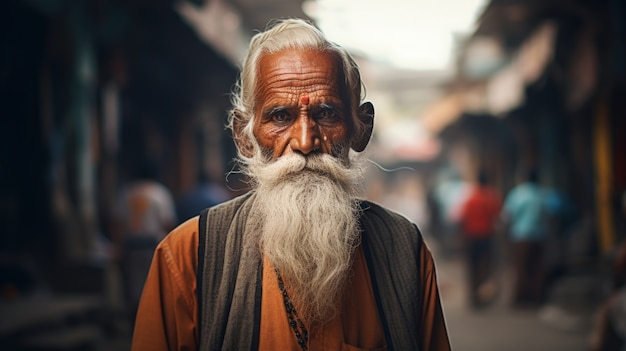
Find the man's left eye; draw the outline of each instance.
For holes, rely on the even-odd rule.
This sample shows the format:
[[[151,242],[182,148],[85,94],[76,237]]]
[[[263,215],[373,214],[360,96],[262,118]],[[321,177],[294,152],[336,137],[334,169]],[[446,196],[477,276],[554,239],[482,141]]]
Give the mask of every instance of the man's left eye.
[[[335,110],[329,109],[321,109],[316,115],[316,120],[319,122],[333,122],[337,120],[338,116]]]

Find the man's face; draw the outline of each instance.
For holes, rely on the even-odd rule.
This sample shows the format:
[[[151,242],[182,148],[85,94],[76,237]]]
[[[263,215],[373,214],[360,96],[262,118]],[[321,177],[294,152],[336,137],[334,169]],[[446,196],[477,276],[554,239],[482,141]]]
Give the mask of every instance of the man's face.
[[[333,154],[339,149],[347,151],[348,139],[352,124],[349,109],[342,93],[344,77],[338,56],[331,52],[323,52],[307,49],[288,49],[272,54],[265,54],[260,58],[255,104],[253,133],[262,149],[270,152],[273,159],[293,153],[307,154],[322,152],[337,157],[346,155]]]

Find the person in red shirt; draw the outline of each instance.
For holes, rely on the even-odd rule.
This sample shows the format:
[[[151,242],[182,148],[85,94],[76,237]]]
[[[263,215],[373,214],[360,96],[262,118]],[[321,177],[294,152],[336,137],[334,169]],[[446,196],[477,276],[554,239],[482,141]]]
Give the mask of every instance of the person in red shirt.
[[[501,197],[498,192],[489,185],[487,177],[484,171],[480,171],[477,184],[470,191],[466,200],[461,206],[459,213],[459,221],[467,260],[469,283],[468,289],[470,305],[475,308],[483,307],[487,303],[493,292],[488,284],[493,270],[493,241],[501,207]]]

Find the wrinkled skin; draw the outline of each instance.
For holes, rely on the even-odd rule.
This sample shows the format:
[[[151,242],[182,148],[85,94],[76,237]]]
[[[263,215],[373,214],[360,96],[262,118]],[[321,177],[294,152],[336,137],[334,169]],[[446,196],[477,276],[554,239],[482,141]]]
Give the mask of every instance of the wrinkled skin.
[[[364,136],[368,140],[352,140],[351,135],[354,129],[354,123],[351,118],[340,58],[334,51],[319,52],[311,49],[287,49],[276,53],[267,53],[262,55],[259,62],[254,117],[253,133],[262,149],[270,154],[272,159],[293,153],[308,155],[314,153],[325,153],[336,157],[345,158],[350,147],[362,150],[368,142],[371,131]],[[374,108],[367,102],[359,110],[371,129]]]

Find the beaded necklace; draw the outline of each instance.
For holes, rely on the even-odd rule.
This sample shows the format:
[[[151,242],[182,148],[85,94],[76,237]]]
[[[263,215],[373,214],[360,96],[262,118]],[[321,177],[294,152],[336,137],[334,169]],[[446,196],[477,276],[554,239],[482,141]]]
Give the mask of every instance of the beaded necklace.
[[[290,327],[291,327],[294,332],[297,341],[300,346],[303,350],[307,350],[309,335],[307,330],[304,324],[301,319],[300,319],[296,310],[286,291],[282,278],[277,268],[275,271],[277,275],[279,288],[281,292],[283,297],[283,301],[285,306]]]

